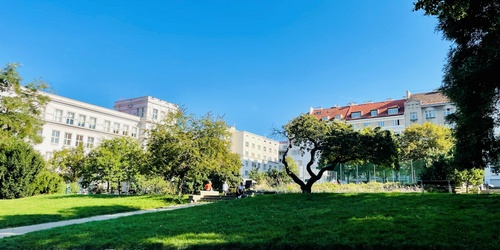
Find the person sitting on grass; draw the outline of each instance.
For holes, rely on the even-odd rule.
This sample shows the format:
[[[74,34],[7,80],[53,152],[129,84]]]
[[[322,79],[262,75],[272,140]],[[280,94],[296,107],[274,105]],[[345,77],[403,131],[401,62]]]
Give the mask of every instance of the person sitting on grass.
[[[237,195],[237,198],[244,198],[245,186],[244,187],[243,182],[241,182],[239,186],[238,186],[236,191]]]

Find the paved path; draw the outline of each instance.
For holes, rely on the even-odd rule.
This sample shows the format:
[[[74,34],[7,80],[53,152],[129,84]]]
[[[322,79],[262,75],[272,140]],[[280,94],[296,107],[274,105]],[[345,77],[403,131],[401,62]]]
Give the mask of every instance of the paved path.
[[[176,205],[162,208],[134,211],[122,213],[105,215],[95,216],[86,218],[76,219],[54,222],[39,224],[35,225],[12,228],[0,229],[0,238],[11,236],[20,235],[36,231],[48,229],[75,224],[79,224],[88,222],[105,220],[112,219],[120,217],[153,212],[166,211],[174,210],[199,205],[206,204],[208,203],[188,203],[190,204]]]

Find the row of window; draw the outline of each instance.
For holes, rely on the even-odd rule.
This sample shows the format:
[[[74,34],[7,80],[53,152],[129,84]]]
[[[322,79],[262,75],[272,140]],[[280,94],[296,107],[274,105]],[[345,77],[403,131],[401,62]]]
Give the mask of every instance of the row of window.
[[[255,168],[259,168],[259,170],[262,165],[263,169],[264,170],[272,169],[272,168],[281,170],[282,166],[275,165],[269,164],[263,164],[256,162],[249,161],[245,161],[245,167],[248,168],[250,167]]]
[[[140,107],[142,108],[137,108],[137,111],[136,115],[140,117],[144,117],[146,111],[144,107]],[[152,119],[154,120],[158,120],[159,118],[159,110],[157,109],[153,109],[152,112]],[[166,113],[165,111],[161,111],[160,113],[161,115],[161,119],[164,119],[166,117]]]
[[[86,141],[84,141],[84,136],[82,135],[76,134],[75,139],[75,144],[73,144],[73,134],[71,133],[65,132],[63,138],[62,139],[63,146],[77,146],[82,145],[87,148],[93,148],[96,142],[95,137],[92,137],[88,136]],[[61,132],[57,130],[52,130],[51,139],[51,144],[59,145],[60,140]]]
[[[425,118],[428,119],[436,118],[436,110],[426,110],[425,113]],[[410,119],[411,121],[415,121],[418,120],[418,116],[417,112],[410,112]],[[453,113],[454,112],[453,109],[449,108],[443,110],[443,114],[445,117]]]
[[[260,154],[257,154],[257,158],[255,159],[259,159],[266,160],[266,156],[264,155],[262,155],[262,159]],[[246,157],[250,157],[250,155],[248,151],[245,151],[245,155]],[[253,158],[255,158],[255,154],[253,151],[251,154],[252,159]],[[267,160],[270,161],[272,161],[273,158],[269,156],[268,156]],[[274,158],[274,161],[277,161],[277,158]]]
[[[87,115],[79,114],[77,121],[74,112],[66,112],[65,123],[69,125],[75,125],[79,127],[85,128],[86,127],[92,129],[96,129],[97,122],[97,118],[93,117],[89,117],[87,121]],[[122,127],[121,124],[117,122],[113,122],[113,127],[110,120],[104,120],[103,131],[116,134],[120,134],[120,130],[122,135],[129,136],[129,132],[131,137],[138,137],[138,127],[133,126],[130,131],[130,126],[124,124]],[[54,115],[54,121],[59,122],[63,122],[63,111],[59,109],[56,109]]]
[[[387,109],[388,115],[395,115],[399,113],[399,108],[397,107],[393,107],[395,108],[389,108]],[[362,114],[362,112],[361,111],[351,112],[351,118],[355,119],[356,118],[361,118]],[[370,116],[374,117],[379,115],[377,114],[379,114],[377,109],[370,111]]]
[[[266,146],[262,146],[262,150],[265,152],[273,153],[273,149],[271,148],[267,148]],[[255,149],[256,147],[255,143],[252,143],[252,149]],[[245,146],[248,147],[250,146],[249,142],[245,142]],[[257,145],[257,150],[261,150],[261,145]],[[274,149],[274,153],[278,152],[276,151],[278,150]]]

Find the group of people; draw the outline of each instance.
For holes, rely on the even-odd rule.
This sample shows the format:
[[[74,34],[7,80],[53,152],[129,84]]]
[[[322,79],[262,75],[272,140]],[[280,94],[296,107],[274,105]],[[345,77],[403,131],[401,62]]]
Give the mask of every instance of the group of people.
[[[241,198],[245,197],[245,187],[242,181],[239,186],[236,189],[237,198]],[[227,195],[229,191],[229,186],[225,180],[222,186],[222,191],[224,195]],[[209,182],[205,184],[205,190],[207,191],[211,191],[213,190],[211,181],[207,181]]]

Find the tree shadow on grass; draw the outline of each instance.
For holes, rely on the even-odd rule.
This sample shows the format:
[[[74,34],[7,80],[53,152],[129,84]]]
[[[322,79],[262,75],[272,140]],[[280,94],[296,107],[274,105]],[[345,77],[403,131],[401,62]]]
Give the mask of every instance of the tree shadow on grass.
[[[59,229],[33,233],[0,240],[0,244],[6,249],[45,249],[49,248],[82,249],[257,249],[414,249],[444,248],[453,249],[498,249],[500,241],[496,234],[500,229],[499,225],[490,223],[491,231],[485,232],[479,226],[498,219],[500,201],[487,196],[424,195],[365,194],[355,195],[329,194],[288,194],[227,201],[172,211],[136,215],[105,221],[70,226]],[[497,239],[488,242],[483,239]]]
[[[60,221],[67,220],[84,218],[101,215],[113,214],[134,211],[140,210],[138,208],[130,206],[114,205],[107,206],[95,206],[75,207],[68,209],[61,210],[56,214],[35,214],[13,215],[0,216],[0,229],[33,225],[44,223]]]

